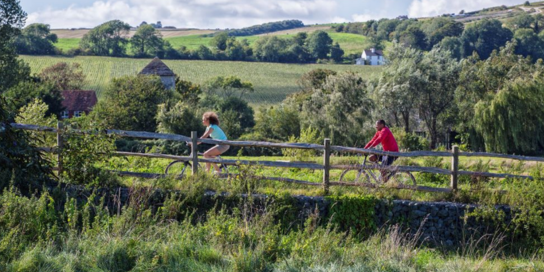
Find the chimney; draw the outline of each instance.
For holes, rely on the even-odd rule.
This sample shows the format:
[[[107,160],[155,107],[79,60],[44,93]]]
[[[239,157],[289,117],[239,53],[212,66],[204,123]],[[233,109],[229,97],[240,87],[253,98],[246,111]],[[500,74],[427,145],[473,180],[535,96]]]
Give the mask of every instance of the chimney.
[[[372,53],[375,53],[375,48],[372,48],[370,49]]]

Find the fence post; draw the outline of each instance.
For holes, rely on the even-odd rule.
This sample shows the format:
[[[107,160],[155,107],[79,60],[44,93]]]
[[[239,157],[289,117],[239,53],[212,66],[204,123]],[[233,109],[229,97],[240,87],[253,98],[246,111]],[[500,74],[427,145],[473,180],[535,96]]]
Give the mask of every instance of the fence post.
[[[330,180],[330,138],[329,140],[328,138],[324,140],[324,154],[323,158],[324,164],[323,181],[323,185],[324,193],[326,196],[329,192]]]
[[[196,131],[192,131],[191,134],[192,143],[191,147],[192,161],[192,173],[194,177],[197,174],[198,170],[198,153],[197,142],[198,138],[197,133]]]
[[[62,135],[64,128],[63,122],[59,121],[57,123],[57,160],[58,166],[57,164],[59,177],[62,174],[63,170],[62,152],[63,146],[63,139]]]
[[[459,147],[455,144],[452,148],[452,152],[451,171],[451,181],[450,185],[451,189],[455,191],[456,190],[458,189],[458,179],[459,151]]]

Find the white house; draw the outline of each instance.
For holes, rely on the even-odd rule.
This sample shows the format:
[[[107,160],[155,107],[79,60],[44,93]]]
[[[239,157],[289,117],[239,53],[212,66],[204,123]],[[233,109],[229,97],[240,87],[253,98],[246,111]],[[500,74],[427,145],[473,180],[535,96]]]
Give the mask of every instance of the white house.
[[[383,52],[380,50],[375,50],[375,48],[371,48],[370,50],[364,50],[362,53],[361,58],[356,59],[356,65],[383,65],[385,61],[384,57],[383,56]]]

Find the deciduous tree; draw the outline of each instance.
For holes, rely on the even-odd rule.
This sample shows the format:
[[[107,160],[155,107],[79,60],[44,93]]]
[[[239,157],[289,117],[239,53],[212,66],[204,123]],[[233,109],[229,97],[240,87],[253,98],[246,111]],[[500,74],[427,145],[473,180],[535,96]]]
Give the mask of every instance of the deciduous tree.
[[[69,64],[65,62],[60,62],[52,66],[46,68],[38,75],[42,80],[50,82],[54,85],[57,90],[76,90],[80,89],[84,86],[86,77],[79,63],[75,63]]]
[[[57,41],[57,35],[53,33],[50,33],[50,29],[49,25],[37,23],[28,26],[24,28],[22,32],[15,41],[15,45],[18,53],[20,54],[39,55],[50,55],[55,54],[56,49],[54,45]]]
[[[126,52],[126,45],[128,42],[127,36],[130,29],[130,25],[118,20],[113,20],[102,24],[94,28],[83,36],[82,40],[80,42],[80,47],[85,50],[86,50],[95,55],[104,56],[124,56]]]
[[[92,113],[99,120],[103,120],[108,127],[118,129],[140,131],[148,131],[152,132],[156,131],[156,117],[158,105],[165,102],[167,98],[172,94],[169,91],[165,90],[159,77],[138,75],[140,76],[129,76],[113,79],[108,87],[103,94],[103,98],[95,107]]]
[[[308,46],[310,54],[316,59],[326,59],[331,50],[332,44],[333,41],[327,33],[323,31],[314,31],[308,39]]]
[[[22,9],[17,0],[2,0],[0,3],[0,94],[22,80],[28,79],[30,72],[30,68],[22,60],[18,60],[15,49],[12,45],[13,39],[20,33],[20,29],[25,23],[27,14]]]
[[[130,39],[131,46],[134,56],[139,57],[144,57],[157,56],[160,52],[164,51],[164,42],[161,33],[151,25],[146,24],[139,27],[136,32],[134,36]]]

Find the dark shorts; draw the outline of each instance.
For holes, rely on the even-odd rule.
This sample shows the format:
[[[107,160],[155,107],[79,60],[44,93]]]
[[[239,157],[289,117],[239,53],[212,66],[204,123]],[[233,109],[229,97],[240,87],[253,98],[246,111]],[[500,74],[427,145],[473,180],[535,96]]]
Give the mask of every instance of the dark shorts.
[[[378,157],[380,161],[381,161],[383,166],[388,166],[392,165],[394,161],[398,159],[398,157],[394,156],[388,156],[384,155],[384,156],[381,155]]]

